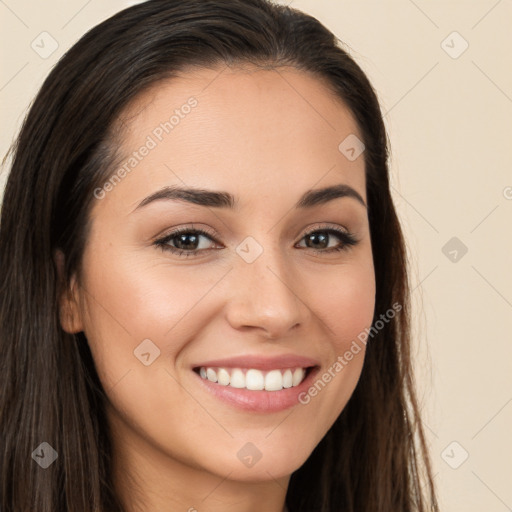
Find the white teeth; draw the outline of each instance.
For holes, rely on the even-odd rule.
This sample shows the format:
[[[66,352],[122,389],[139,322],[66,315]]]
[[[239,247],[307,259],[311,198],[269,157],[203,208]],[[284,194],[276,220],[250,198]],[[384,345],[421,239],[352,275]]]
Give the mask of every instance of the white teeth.
[[[260,370],[251,369],[247,371],[246,378],[246,388],[250,390],[264,390],[264,379],[263,374]]]
[[[245,388],[251,390],[257,390],[276,391],[297,386],[304,380],[306,372],[304,368],[286,369],[281,370],[277,369],[266,372],[265,373],[257,369],[251,369],[243,370],[239,368],[217,368],[201,367],[199,370],[200,377],[224,386],[230,386],[236,388]]]
[[[284,372],[283,377],[283,386],[284,388],[288,388],[292,387],[293,382],[292,381],[292,371],[289,369],[288,369]]]
[[[293,373],[292,382],[292,386],[297,386],[303,380],[304,374],[304,370],[301,368],[297,368]]]
[[[217,376],[215,370],[211,369],[212,368],[207,368],[206,373],[206,378],[212,382],[217,382]]]
[[[218,383],[222,385],[229,385],[230,381],[230,376],[228,372],[224,369],[220,368],[217,373]]]
[[[265,379],[265,390],[270,391],[274,391],[283,389],[283,376],[279,370],[272,370],[266,374]]]
[[[245,385],[246,381],[245,376],[241,370],[239,369],[234,369],[231,374],[230,385],[231,386],[237,388],[245,388]]]

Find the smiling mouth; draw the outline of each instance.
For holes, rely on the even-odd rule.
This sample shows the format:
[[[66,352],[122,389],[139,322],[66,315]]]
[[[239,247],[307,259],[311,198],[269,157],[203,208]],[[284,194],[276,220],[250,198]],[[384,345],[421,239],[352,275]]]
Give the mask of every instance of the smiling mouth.
[[[254,391],[278,391],[299,386],[316,366],[276,369],[272,369],[267,371],[251,368],[206,367],[202,366],[193,369],[202,379],[223,386]]]

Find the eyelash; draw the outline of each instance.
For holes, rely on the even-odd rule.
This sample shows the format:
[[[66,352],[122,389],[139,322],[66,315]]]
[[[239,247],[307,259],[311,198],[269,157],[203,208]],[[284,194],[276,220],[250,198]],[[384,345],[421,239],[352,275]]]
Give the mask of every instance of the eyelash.
[[[218,243],[214,234],[206,230],[194,228],[180,228],[160,239],[155,241],[154,245],[160,248],[164,251],[168,251],[179,256],[190,257],[197,257],[201,252],[208,251],[215,249],[189,250],[179,249],[171,246],[168,242],[180,235],[185,233],[190,234],[202,235],[210,238],[213,242]],[[342,244],[339,246],[327,249],[318,249],[310,248],[313,252],[323,254],[347,250],[351,247],[356,245],[358,241],[351,233],[343,231],[339,229],[330,227],[328,228],[316,228],[304,234],[301,240],[311,234],[320,232],[322,233],[333,234],[341,240]]]

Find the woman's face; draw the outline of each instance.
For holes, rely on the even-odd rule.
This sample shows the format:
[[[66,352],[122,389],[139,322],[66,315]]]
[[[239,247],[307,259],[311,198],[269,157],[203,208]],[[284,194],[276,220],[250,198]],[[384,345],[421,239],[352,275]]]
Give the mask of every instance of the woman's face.
[[[157,86],[140,96],[121,117],[125,131],[121,148],[124,158],[110,182],[95,191],[91,230],[83,257],[75,323],[66,329],[84,330],[110,404],[108,412],[119,452],[137,468],[181,467],[239,481],[259,481],[286,477],[302,465],[342,411],[356,386],[364,361],[364,346],[353,349],[358,334],[371,325],[374,310],[375,282],[366,204],[364,158],[355,138],[363,139],[351,114],[317,79],[293,69],[249,70],[216,68],[195,70]],[[326,187],[340,187],[336,193],[313,194]]]

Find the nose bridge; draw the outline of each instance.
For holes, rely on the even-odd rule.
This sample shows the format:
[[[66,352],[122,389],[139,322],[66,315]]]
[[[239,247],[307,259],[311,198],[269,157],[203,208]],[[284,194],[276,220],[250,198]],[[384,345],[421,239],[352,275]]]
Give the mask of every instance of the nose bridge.
[[[229,320],[233,327],[244,327],[248,326],[264,328],[271,337],[285,336],[286,332],[305,320],[305,308],[295,290],[293,275],[293,267],[288,265],[279,246],[270,242],[271,236],[267,233],[266,237],[260,236],[260,240],[265,239],[265,246],[254,238],[249,236],[240,243],[236,249],[238,256],[235,260],[234,278],[236,283],[234,294],[229,306]]]

